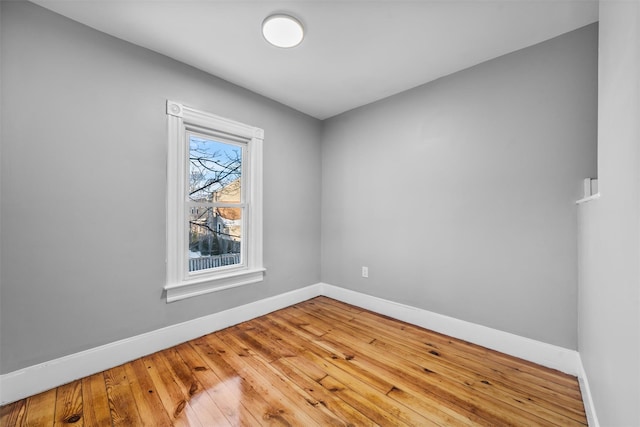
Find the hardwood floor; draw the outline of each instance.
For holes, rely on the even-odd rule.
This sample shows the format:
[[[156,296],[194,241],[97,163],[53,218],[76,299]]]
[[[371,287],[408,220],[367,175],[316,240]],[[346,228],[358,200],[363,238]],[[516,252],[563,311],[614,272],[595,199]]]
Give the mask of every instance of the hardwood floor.
[[[0,413],[0,426],[194,426],[261,425],[324,426],[330,425],[447,426],[477,425],[488,426],[566,426],[587,424],[577,380],[571,376],[323,297],[313,299],[91,376],[3,407]]]

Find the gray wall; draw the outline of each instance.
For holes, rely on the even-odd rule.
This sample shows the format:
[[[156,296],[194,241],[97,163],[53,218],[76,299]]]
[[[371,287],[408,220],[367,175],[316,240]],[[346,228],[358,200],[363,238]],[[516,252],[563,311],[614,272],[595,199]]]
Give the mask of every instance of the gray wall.
[[[640,88],[638,83],[640,74],[640,2],[600,1],[598,163],[600,199],[581,206],[579,210],[580,230],[579,349],[591,388],[597,415],[602,426],[640,426],[640,215]]]
[[[325,122],[322,157],[322,281],[571,349],[577,349],[577,302],[576,208],[574,202],[581,197],[581,179],[594,175],[596,165],[597,70],[597,25],[591,25],[532,47],[499,58],[370,105],[343,114]],[[361,278],[361,266],[369,266],[369,279]]]
[[[177,62],[90,29],[29,3],[2,2],[2,100],[1,181],[0,373],[7,372],[315,283],[319,280],[570,348],[576,348],[576,221],[574,201],[580,197],[580,179],[595,175],[597,27],[591,26],[461,72],[322,123],[269,100]],[[265,262],[268,272],[264,283],[168,304],[161,298],[165,277],[165,223],[166,99],[172,99],[265,129]],[[370,267],[370,279],[359,277],[362,264]]]
[[[25,2],[2,2],[2,113],[1,306],[0,357],[2,374],[10,371],[312,284],[320,280],[320,148],[321,122],[252,93],[160,55],[116,39]],[[169,304],[162,298],[165,275],[166,98],[264,128],[265,265],[268,269],[265,282]]]

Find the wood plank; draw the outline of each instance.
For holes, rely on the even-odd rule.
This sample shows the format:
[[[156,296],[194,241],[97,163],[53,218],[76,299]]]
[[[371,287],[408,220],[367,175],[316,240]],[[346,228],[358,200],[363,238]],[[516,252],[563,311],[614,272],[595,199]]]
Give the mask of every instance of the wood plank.
[[[228,330],[225,330],[215,334],[216,339],[222,341],[231,351],[226,354],[232,356],[230,363],[236,363],[235,370],[244,370],[254,382],[254,387],[262,393],[271,393],[284,407],[297,408],[293,416],[300,419],[293,425],[344,425],[344,423],[327,411],[323,406],[311,404],[311,398],[302,389],[277,372],[265,361],[261,360],[259,356],[248,348],[243,346],[243,342]]]
[[[181,387],[184,396],[191,406],[202,424],[206,426],[221,426],[230,425],[230,423],[209,395],[205,393],[202,386],[192,374],[191,370],[184,362],[174,347],[159,353],[159,357],[163,357],[167,363],[172,375],[175,383]]]
[[[350,386],[342,383],[329,375],[318,381],[324,388],[347,403],[379,425],[400,426],[422,425],[420,424],[412,424],[401,420],[401,418],[407,418],[405,413],[381,394],[374,394],[376,391],[369,390],[365,390],[351,383]],[[361,394],[362,390],[366,394]]]
[[[514,407],[513,411],[521,418],[528,419],[530,423],[540,423],[539,417],[554,423],[568,423],[572,421],[549,409],[532,404],[528,397],[520,394],[509,394],[481,376],[477,377],[470,376],[466,377],[459,374],[462,369],[455,370],[446,368],[444,365],[440,365],[436,373],[431,368],[429,378],[437,377],[441,387],[446,387],[449,392],[453,394],[467,396],[467,388],[473,389],[475,402],[482,402],[487,399],[486,393],[491,393],[490,400],[493,405],[485,403],[480,406],[492,412],[493,416],[498,416],[502,411],[502,405],[506,404]],[[372,349],[366,344],[358,344],[358,340],[352,338],[357,335],[348,324],[340,324],[322,338],[330,342],[332,336],[337,337],[331,342],[338,343],[348,339],[352,347],[360,348],[361,354],[368,354]],[[398,357],[391,357],[393,353],[385,352],[381,356],[387,365],[402,367],[409,370],[404,373],[408,375],[423,375],[425,367]],[[318,316],[317,322],[324,322],[324,311],[322,316]],[[439,357],[429,353],[424,353],[435,360]],[[358,351],[351,347],[349,352],[353,353]],[[470,402],[471,397],[466,398]]]
[[[300,365],[304,365],[306,370],[316,369],[318,373],[316,375],[328,374],[340,377],[342,370],[346,373],[379,391],[388,395],[395,390],[400,390],[395,384],[395,378],[390,378],[393,382],[388,381],[380,377],[380,372],[374,369],[359,369],[349,366],[348,359],[352,359],[353,354],[345,355],[341,357],[337,356],[339,352],[327,350],[320,346],[308,345],[309,350],[314,353],[306,354],[306,359],[313,360],[322,367],[305,365],[305,360],[296,360]],[[468,425],[493,425],[489,422],[480,418],[472,411],[468,411],[464,408],[459,407],[442,398],[441,393],[425,394],[424,389],[420,399],[424,400],[426,405],[436,408],[428,416],[443,420],[451,418],[460,420]],[[315,359],[318,353],[322,354],[323,351],[328,351],[331,356],[322,358],[322,360]],[[294,332],[284,332],[292,337]],[[401,393],[394,393],[393,396],[402,396]],[[323,344],[317,341],[313,344]],[[338,368],[337,372],[334,367]],[[406,398],[405,402],[410,399]]]
[[[0,427],[5,427],[22,426],[23,422],[26,412],[26,403],[27,399],[23,399],[18,401],[11,404],[5,405],[0,408]]]
[[[529,406],[536,405],[540,403],[552,409],[552,411],[580,422],[584,420],[585,414],[581,403],[561,395],[554,391],[542,390],[532,383],[528,389],[525,385],[512,382],[505,376],[498,372],[487,370],[479,363],[469,362],[464,365],[450,362],[444,352],[419,352],[412,349],[389,344],[380,340],[377,340],[366,345],[373,346],[388,354],[395,354],[410,362],[421,365],[425,368],[443,373],[450,378],[454,378],[459,382],[471,382],[482,389],[486,389],[492,387],[496,389],[503,395],[503,399],[512,399],[522,405]]]
[[[68,426],[68,424],[72,424],[76,427],[80,427],[84,425],[83,415],[82,394],[82,384],[81,380],[79,380],[62,386],[57,388],[54,422],[54,427]]]
[[[200,356],[192,346],[188,344],[183,344],[176,347],[177,351],[191,371],[194,376],[202,386],[204,390],[212,399],[230,423],[235,426],[251,426],[263,424],[257,420],[245,406],[242,391],[237,388],[241,387],[239,378],[230,378],[225,381],[221,380]]]
[[[351,324],[340,324],[337,328],[328,333],[327,336],[334,336],[338,335],[343,338],[348,338],[353,341],[357,341],[363,344],[368,344],[378,347],[382,347],[383,353],[396,353],[411,361],[429,362],[441,365],[446,368],[455,369],[456,373],[460,373],[469,377],[468,379],[480,381],[485,381],[487,378],[468,368],[470,362],[463,364],[457,364],[448,360],[442,351],[426,351],[422,348],[410,345],[411,343],[403,340],[387,339],[388,343],[379,338],[368,342],[368,339],[363,339],[361,335],[361,330],[353,328]],[[560,406],[573,406],[577,401],[568,399],[551,391],[550,395],[555,402],[547,402],[550,404],[556,404],[556,401],[560,401]],[[489,370],[485,370],[485,374],[493,380],[493,383],[500,384],[500,380],[505,378],[494,374],[497,371]],[[519,393],[518,388],[506,387],[510,392]],[[478,362],[473,365],[480,370],[482,367]],[[548,390],[544,390],[545,394],[549,395]],[[375,351],[369,347],[368,351]],[[527,399],[526,395],[520,397]]]
[[[526,406],[537,416],[545,418],[558,423],[570,423],[571,421],[583,424],[586,422],[583,411],[567,411],[561,406],[547,400],[546,404],[550,409],[533,405],[533,399],[526,395],[505,388],[496,392],[495,386],[501,384],[490,382],[478,375],[474,376],[464,369],[459,366],[454,366],[454,370],[448,370],[449,376],[456,376],[460,383],[468,383],[469,379],[479,388],[493,393],[493,398],[499,397],[500,401],[518,406]],[[349,338],[352,342],[357,341],[352,338],[360,335],[356,331],[348,329],[351,322],[348,324],[339,324],[338,328],[343,329],[345,332],[339,338]],[[397,347],[402,347],[403,343],[396,341],[393,346],[388,346],[383,354],[389,354],[389,351],[398,353]],[[430,353],[422,353],[434,360],[440,358],[440,353],[436,352]],[[323,321],[326,317],[327,312],[323,312],[317,317],[318,321]],[[324,337],[326,338],[338,334],[337,330],[334,329]],[[467,373],[470,377],[465,378],[457,373]],[[559,418],[557,412],[569,419]],[[364,328],[357,331],[360,332],[365,332]],[[370,352],[370,348],[364,350]],[[336,325],[333,321],[331,324]]]
[[[251,355],[242,348],[236,348],[235,343],[222,340],[219,332],[202,338],[207,342],[218,349],[218,355],[229,365],[255,390],[261,395],[271,408],[271,410],[263,415],[263,419],[275,419],[286,425],[320,425],[303,410],[297,409],[297,402],[293,402],[284,395],[282,391],[261,374],[260,370],[255,370],[255,364],[251,363]],[[304,405],[309,405],[305,401]]]
[[[268,402],[264,395],[254,388],[241,372],[237,372],[222,356],[227,352],[226,346],[220,344],[216,342],[211,343],[206,339],[209,337],[202,337],[190,343],[195,351],[200,355],[207,365],[223,382],[227,387],[227,392],[232,393],[237,402],[239,402],[249,410],[260,424],[274,426],[287,426],[291,425],[290,421],[283,415],[286,411],[279,406],[279,403],[272,400]]]
[[[30,426],[40,426],[45,427],[54,425],[55,417],[56,389],[53,389],[28,398],[26,404],[26,408],[25,425]]]
[[[376,405],[380,405],[379,399],[384,395],[395,389],[394,383],[380,380],[372,371],[362,370],[356,370],[344,359],[336,356],[335,352],[322,347],[322,340],[318,340],[312,343],[301,339],[302,344],[305,348],[298,352],[301,357],[295,359],[297,365],[304,366],[306,372],[314,372],[319,382],[327,375],[333,376],[347,384],[354,385],[362,390],[362,387],[367,387],[367,392],[371,393],[372,398],[376,400]],[[407,408],[395,406],[391,401],[385,401],[391,411],[400,414],[412,424],[418,422],[422,425],[429,425],[433,419],[420,416],[419,420],[411,419],[415,415],[411,412],[404,412]],[[282,328],[282,338],[287,337],[291,340],[295,339],[296,335],[295,331]],[[272,328],[271,332],[275,335],[279,324],[273,323],[276,329]],[[276,313],[281,316],[286,317],[284,313]],[[436,417],[435,411],[429,416]],[[258,323],[262,320],[258,319],[254,323]],[[307,362],[313,362],[313,367]]]
[[[491,383],[482,377],[466,376],[459,374],[460,370],[451,369],[442,364],[437,364],[437,368],[432,364],[426,369],[422,359],[412,361],[397,356],[395,352],[387,352],[382,356],[378,356],[376,361],[384,361],[385,365],[390,365],[402,370],[403,375],[407,375],[407,379],[413,382],[428,378],[437,378],[437,384],[440,388],[458,396],[465,396],[466,400],[471,402],[469,389],[472,391],[478,405],[488,409],[495,405],[491,412],[497,416],[504,410],[504,404],[514,406],[511,410],[517,413],[520,418],[528,420],[531,424],[540,423],[539,418],[557,424],[564,424],[569,422],[567,418],[546,408],[536,405],[525,396],[506,392],[498,384]],[[375,361],[367,356],[370,350],[369,345],[351,341],[348,352],[353,355],[350,362],[354,364],[362,364],[363,369],[370,369],[371,366],[375,366]],[[346,337],[353,336],[349,334],[340,334],[335,330],[322,338],[338,345]],[[390,371],[395,376],[400,374],[396,372]],[[438,356],[429,355],[434,359]]]
[[[439,399],[439,405],[446,408],[448,405],[450,409],[463,409],[466,413],[465,415],[476,422],[483,423],[489,422],[495,424],[502,422],[499,409],[495,408],[488,410],[483,402],[477,400],[473,402],[458,399],[458,394],[467,392],[464,387],[459,390],[455,389],[451,389],[451,384],[444,383],[444,378],[440,378],[430,384],[424,384],[423,372],[420,368],[412,372],[399,370],[397,368],[387,368],[387,377],[404,380],[408,384],[403,384],[402,388],[414,386],[413,383],[418,382],[421,384],[420,389],[424,395],[428,395],[430,399]],[[354,348],[340,348],[345,346],[340,342],[334,341],[333,342],[326,338],[333,333],[336,333],[337,329],[335,328],[322,338],[327,343],[331,343],[334,347],[333,351],[339,354],[343,352],[351,364],[357,352]],[[323,319],[319,318],[315,320],[318,324],[325,323],[327,328],[331,325],[337,325],[339,322],[327,322]],[[370,365],[365,369],[360,370],[365,371],[384,372],[384,365],[381,370],[372,369]],[[399,360],[387,360],[388,366],[394,366],[398,364]],[[353,341],[352,337],[348,336],[344,341],[346,342]],[[450,414],[455,417],[458,413],[455,411]],[[485,420],[478,419],[476,415],[482,416]],[[362,361],[362,354],[357,363]],[[395,384],[396,388],[400,388],[398,383]]]
[[[119,366],[104,372],[104,376],[112,423],[113,426],[141,426],[143,423],[137,408],[133,393],[132,393],[126,371],[123,366]]]
[[[147,368],[147,372],[151,378],[160,399],[174,426],[202,426],[201,422],[193,409],[185,397],[181,387],[175,381],[163,358],[159,357],[159,352],[141,359]]]
[[[98,426],[111,425],[111,414],[107,392],[103,373],[98,373],[82,379],[83,413],[85,425],[90,426]]]
[[[522,373],[534,373],[530,378],[541,378],[546,381],[552,386],[556,385],[573,390],[579,390],[579,386],[573,376],[520,359],[501,353],[461,340],[454,339],[436,332],[427,330],[389,317],[380,315],[363,309],[358,317],[352,321],[361,322],[369,321],[377,328],[383,328],[396,336],[399,334],[416,339],[428,334],[431,339],[441,343],[449,345],[455,348],[462,348],[463,353],[484,357],[488,356],[506,366],[513,368]],[[350,305],[323,296],[306,302],[312,306],[336,308],[343,311],[349,309]]]
[[[378,425],[357,410],[327,390],[311,378],[293,362],[292,358],[283,358],[275,361],[274,365],[290,379],[304,388],[304,389],[314,400],[310,403],[314,405],[318,404],[322,405],[335,414],[341,419],[346,421],[348,425],[367,426]]]
[[[509,374],[522,377],[527,381],[541,385],[546,388],[569,394],[577,399],[581,400],[579,389],[576,379],[566,374],[484,348],[464,341],[458,340],[399,321],[375,314],[364,310],[361,315],[346,322],[366,333],[373,339],[381,335],[393,340],[403,336],[406,341],[428,340],[425,345],[433,347],[440,346],[468,358],[480,359],[499,370],[508,370]],[[301,304],[311,313],[315,313],[316,317],[334,319],[340,321],[345,320],[345,314],[338,315],[332,310],[327,310],[327,297],[321,297],[317,300],[309,301]],[[534,367],[536,374],[532,375],[529,371]],[[339,307],[345,303],[336,302]]]
[[[408,407],[412,408],[418,413],[442,426],[453,427],[489,426],[489,423],[485,423],[483,419],[478,417],[474,421],[462,411],[454,411],[447,408],[432,400],[426,399],[422,396],[414,393],[397,388],[394,388],[387,393],[390,398],[399,402]]]
[[[326,340],[320,339],[315,339],[304,342],[305,347],[301,354],[308,356],[310,351],[316,356],[322,358],[325,362],[330,364],[336,368],[343,371],[360,380],[382,393],[386,393],[393,388],[394,383],[382,379],[373,371],[364,371],[355,369],[351,364],[347,363],[347,355],[339,356],[336,352],[334,348],[327,344]],[[333,368],[327,364],[325,374],[331,374]]]
[[[151,378],[147,372],[147,369],[142,360],[139,359],[124,365],[125,372],[128,378],[133,400],[136,404],[138,412],[142,421],[142,425],[153,427],[171,426],[172,423],[159,397],[156,389]]]
[[[238,325],[230,330],[240,330],[243,334],[243,340],[260,354],[262,358],[270,362],[285,357],[293,357],[296,353],[296,349],[291,347],[284,339],[274,334],[270,334],[269,329],[261,326],[258,319],[254,319],[251,323]]]
[[[313,393],[318,391],[317,383],[315,387],[308,382],[304,382],[304,378],[295,374],[295,370],[292,370],[293,365],[287,361],[293,360],[293,356],[281,357],[277,361],[280,368],[288,373],[288,376],[292,376],[297,379],[294,383],[299,385],[302,380],[306,387],[303,386],[304,390],[309,392],[310,396],[313,397]],[[346,411],[357,417],[362,417],[363,414],[355,413],[353,408],[346,408],[345,406],[338,404],[335,409],[341,409]],[[294,348],[289,348],[285,350],[287,354],[296,353],[299,355],[306,353],[306,349],[302,348],[297,350]],[[247,330],[251,333],[255,333],[259,331],[267,332],[261,327],[256,326]],[[332,353],[319,349],[329,361],[332,359]],[[323,406],[327,407],[325,400],[319,399],[314,399],[310,402],[315,406],[321,401],[325,402]],[[283,340],[284,338],[272,333],[268,336],[278,340]],[[382,390],[386,391],[392,388],[392,384],[385,384]],[[425,425],[428,425],[428,421],[420,417],[420,422]],[[253,325],[260,325],[260,319],[257,319],[252,322]],[[331,394],[323,393],[321,388],[319,392],[327,398]],[[257,352],[260,352],[260,346],[253,349]],[[321,371],[321,378],[327,375],[326,373]],[[304,367],[309,371],[309,364]],[[296,358],[296,362],[300,362],[300,358]],[[244,342],[251,342],[245,340]],[[305,396],[307,400],[309,399]]]

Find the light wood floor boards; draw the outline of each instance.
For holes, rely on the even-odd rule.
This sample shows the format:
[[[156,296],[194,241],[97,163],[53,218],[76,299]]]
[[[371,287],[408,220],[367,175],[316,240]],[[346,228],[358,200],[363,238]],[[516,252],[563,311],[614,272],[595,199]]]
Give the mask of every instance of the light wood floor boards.
[[[0,413],[0,426],[237,426],[315,426],[341,425],[360,426],[378,425],[399,426],[505,426],[566,426],[587,424],[578,384],[575,378],[540,366],[395,320],[324,297],[319,297],[94,375],[3,407]]]

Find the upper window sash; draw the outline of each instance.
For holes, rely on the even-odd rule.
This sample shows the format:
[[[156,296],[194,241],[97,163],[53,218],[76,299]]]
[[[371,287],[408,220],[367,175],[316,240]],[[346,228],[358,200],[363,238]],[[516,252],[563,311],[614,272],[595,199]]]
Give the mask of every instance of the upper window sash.
[[[217,142],[223,145],[234,146],[240,149],[240,160],[241,164],[240,171],[240,201],[226,202],[227,204],[232,203],[236,205],[245,204],[247,191],[250,184],[246,178],[248,171],[248,160],[249,162],[248,148],[250,140],[244,139],[234,138],[234,140],[219,134],[219,132],[195,132],[187,129],[185,137],[185,145],[190,146],[188,142],[193,137],[202,140],[209,140]],[[184,198],[186,203],[192,203],[207,204],[213,206],[223,204],[216,201],[207,201],[197,200],[190,197],[189,178],[191,158],[189,149],[185,149],[185,165]]]

